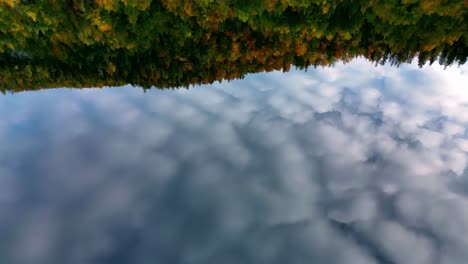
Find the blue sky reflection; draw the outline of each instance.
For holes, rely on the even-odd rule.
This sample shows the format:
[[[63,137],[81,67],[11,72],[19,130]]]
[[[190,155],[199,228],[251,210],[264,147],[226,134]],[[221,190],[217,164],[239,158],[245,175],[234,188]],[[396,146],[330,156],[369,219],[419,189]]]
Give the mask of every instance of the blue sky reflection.
[[[173,263],[350,263],[465,263],[468,258],[468,179],[467,159],[468,147],[468,82],[467,67],[443,69],[437,66],[420,69],[413,65],[404,65],[397,69],[386,66],[376,67],[362,60],[332,68],[251,75],[243,80],[179,90],[150,90],[145,93],[133,87],[77,90],[60,89],[0,96],[0,234],[0,263]]]

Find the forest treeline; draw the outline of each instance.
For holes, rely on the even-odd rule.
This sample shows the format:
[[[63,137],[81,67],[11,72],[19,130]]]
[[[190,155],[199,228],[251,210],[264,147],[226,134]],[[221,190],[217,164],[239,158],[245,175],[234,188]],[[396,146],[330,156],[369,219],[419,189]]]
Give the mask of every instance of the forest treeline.
[[[362,56],[376,63],[389,63],[395,65],[418,60],[420,66],[437,61],[442,65],[465,64],[468,54],[468,1],[462,0],[174,0],[0,0],[0,91],[29,90],[52,87],[94,87],[131,84],[147,87],[155,86],[159,88],[174,87],[211,83],[217,80],[241,78],[248,73],[277,70],[288,71],[292,65],[301,68],[333,65],[337,60],[346,62],[356,57]]]

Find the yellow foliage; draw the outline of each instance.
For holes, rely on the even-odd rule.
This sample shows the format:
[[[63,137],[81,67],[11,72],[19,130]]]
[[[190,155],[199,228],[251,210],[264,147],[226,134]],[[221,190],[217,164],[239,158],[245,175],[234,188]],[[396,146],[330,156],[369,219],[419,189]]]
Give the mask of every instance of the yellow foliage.
[[[307,45],[304,43],[299,43],[301,44],[296,44],[295,47],[295,52],[297,56],[303,56],[307,51]]]
[[[136,45],[134,42],[130,42],[132,43],[127,44],[126,48],[129,50],[131,50],[135,49]]]
[[[111,25],[107,24],[98,24],[97,26],[100,31],[103,32],[110,31],[112,29]]]
[[[163,0],[161,1],[163,5],[164,5],[167,10],[172,12],[173,11],[178,7],[178,3],[180,3],[176,0]]]
[[[458,40],[459,40],[460,36],[449,36],[445,38],[447,42],[449,45],[453,45],[454,42]]]
[[[68,32],[64,32],[60,33],[54,33],[54,38],[59,41],[66,44],[71,45],[73,41],[73,37],[72,33]]]
[[[97,5],[98,5],[103,8],[109,11],[113,10],[117,7],[118,1],[119,0],[95,0]]]
[[[352,36],[349,32],[345,32],[344,37],[342,37],[346,40],[350,40],[352,37]]]
[[[277,51],[279,50],[273,52],[273,56],[275,56],[275,57],[283,55],[283,52],[281,51]]]
[[[440,1],[438,0],[425,0],[420,2],[420,6],[423,11],[429,14],[431,14],[435,12],[437,8],[440,5]]]
[[[111,74],[115,73],[116,69],[116,67],[111,61],[106,67],[105,71],[110,75],[113,75]]]
[[[279,30],[280,33],[285,34],[289,34],[290,32],[290,28],[288,27],[280,27]]]
[[[194,16],[193,7],[192,2],[190,1],[185,1],[184,6],[185,13],[190,16]]]
[[[231,52],[236,55],[238,55],[240,51],[239,44],[240,43],[233,43],[231,48]]]
[[[125,6],[129,6],[131,7],[138,8],[138,9],[143,11],[149,8],[151,4],[151,0],[124,0],[122,1]]]
[[[266,10],[269,12],[273,12],[277,4],[277,0],[266,0],[265,3]]]
[[[106,21],[101,18],[99,13],[96,13],[94,17],[92,17],[92,23],[102,32],[106,32],[111,30],[112,28],[112,26]]]
[[[37,19],[37,14],[32,11],[28,11],[27,10],[26,15],[31,18],[35,23]]]
[[[328,5],[324,5],[323,7],[322,5],[322,12],[323,14],[327,14],[329,10],[329,6]]]
[[[422,47],[423,51],[430,51],[434,49],[436,46],[437,48],[437,44],[427,44]]]
[[[19,0],[0,0],[0,4],[5,4],[11,7],[13,7],[19,3],[21,1]]]
[[[93,39],[97,42],[103,41],[102,40],[102,36],[101,36],[97,34],[96,33],[93,37]]]

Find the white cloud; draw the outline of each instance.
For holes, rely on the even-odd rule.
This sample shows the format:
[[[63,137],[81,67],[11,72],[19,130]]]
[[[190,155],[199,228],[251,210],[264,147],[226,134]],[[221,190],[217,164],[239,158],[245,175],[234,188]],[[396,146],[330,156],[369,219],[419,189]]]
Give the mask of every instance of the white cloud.
[[[435,252],[435,248],[431,241],[424,237],[411,232],[397,223],[388,221],[383,221],[378,224],[377,229],[373,234],[378,243],[386,254],[390,256],[395,263],[410,264],[418,264],[435,263],[433,256]]]

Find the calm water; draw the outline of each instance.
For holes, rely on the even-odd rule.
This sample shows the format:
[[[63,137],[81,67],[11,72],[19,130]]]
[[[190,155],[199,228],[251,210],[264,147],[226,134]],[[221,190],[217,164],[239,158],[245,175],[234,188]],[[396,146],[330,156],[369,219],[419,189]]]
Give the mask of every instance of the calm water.
[[[404,65],[399,68],[377,67],[360,60],[333,68],[252,75],[243,80],[179,90],[144,90],[131,87],[77,90],[60,89],[0,95],[0,264],[104,263],[236,264],[241,263],[465,263],[468,258],[468,89],[468,67],[442,69],[437,66],[420,69],[413,65]]]

